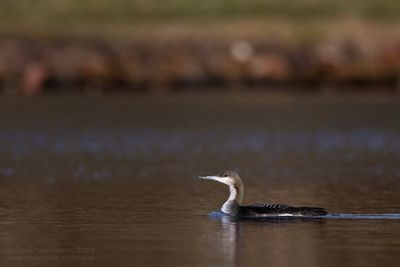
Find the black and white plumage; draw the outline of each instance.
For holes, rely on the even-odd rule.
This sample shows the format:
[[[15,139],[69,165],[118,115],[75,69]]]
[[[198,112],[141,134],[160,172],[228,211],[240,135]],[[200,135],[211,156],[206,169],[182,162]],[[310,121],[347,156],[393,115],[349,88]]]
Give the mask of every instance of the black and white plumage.
[[[242,202],[244,194],[244,186],[240,177],[237,173],[230,171],[224,171],[219,174],[212,176],[201,176],[199,178],[217,181],[225,184],[229,186],[230,194],[228,199],[221,208],[221,211],[226,214],[233,216],[246,218],[257,218],[277,216],[303,216],[307,217],[316,216],[323,216],[328,213],[323,208],[313,207],[294,207],[280,204],[262,203],[258,203],[247,206],[242,206]]]
[[[240,206],[240,216],[244,217],[255,216],[262,216],[266,214],[280,216],[284,215],[291,216],[295,215],[296,216],[317,216],[326,215],[327,213],[323,208],[311,207],[294,207],[286,205],[279,204],[263,203],[252,204],[254,205],[244,206]]]

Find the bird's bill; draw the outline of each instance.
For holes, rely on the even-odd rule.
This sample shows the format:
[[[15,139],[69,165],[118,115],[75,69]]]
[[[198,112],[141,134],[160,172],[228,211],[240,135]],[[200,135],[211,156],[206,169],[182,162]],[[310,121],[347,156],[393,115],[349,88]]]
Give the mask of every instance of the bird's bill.
[[[200,179],[205,179],[212,180],[216,181],[221,182],[222,177],[216,176],[199,176]]]
[[[226,184],[225,183],[227,182],[225,182],[223,177],[218,176],[214,175],[210,175],[212,176],[199,176],[200,179],[211,180],[212,180],[222,183]]]

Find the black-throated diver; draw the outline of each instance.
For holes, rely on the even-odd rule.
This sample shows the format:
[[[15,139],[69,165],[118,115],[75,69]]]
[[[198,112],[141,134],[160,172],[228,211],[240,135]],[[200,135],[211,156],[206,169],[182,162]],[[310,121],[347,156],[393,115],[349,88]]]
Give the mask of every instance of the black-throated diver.
[[[211,176],[201,176],[198,178],[212,180],[223,183],[229,186],[230,194],[228,200],[222,205],[221,210],[224,213],[232,216],[241,217],[253,217],[284,216],[323,216],[328,213],[322,208],[312,207],[294,207],[280,204],[260,203],[247,206],[242,206],[242,202],[244,194],[244,185],[239,175],[232,171],[222,171],[220,174]]]

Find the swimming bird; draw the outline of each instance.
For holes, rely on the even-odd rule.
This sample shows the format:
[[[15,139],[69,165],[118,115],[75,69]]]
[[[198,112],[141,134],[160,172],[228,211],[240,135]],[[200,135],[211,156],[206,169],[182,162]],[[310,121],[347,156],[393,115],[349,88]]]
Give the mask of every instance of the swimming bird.
[[[247,206],[242,206],[242,203],[244,195],[244,185],[239,175],[232,171],[221,171],[218,175],[208,176],[201,176],[198,178],[212,180],[228,185],[230,193],[226,202],[222,205],[221,210],[225,214],[237,217],[258,218],[274,216],[301,216],[305,217],[318,216],[323,216],[328,213],[323,208],[313,207],[294,207],[280,204],[262,203],[258,203]]]

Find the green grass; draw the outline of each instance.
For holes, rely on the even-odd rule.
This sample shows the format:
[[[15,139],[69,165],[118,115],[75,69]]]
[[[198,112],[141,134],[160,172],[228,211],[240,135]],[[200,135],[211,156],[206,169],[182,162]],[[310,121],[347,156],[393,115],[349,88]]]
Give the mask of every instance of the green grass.
[[[257,29],[260,36],[266,34],[270,28],[290,28],[292,32],[301,36],[316,35],[315,32],[325,33],[324,29],[330,22],[355,21],[361,21],[367,25],[379,25],[394,29],[400,21],[400,0],[246,0],[203,0],[199,1],[187,0],[1,0],[0,9],[0,35],[15,34],[25,34],[47,36],[75,34],[87,36],[91,35],[108,37],[131,36],[152,31],[158,33],[168,25],[180,30],[184,29],[188,32],[195,32],[196,30],[221,32],[225,35],[226,30],[240,31]]]
[[[370,19],[383,20],[400,20],[400,1],[396,0],[269,0],[204,0],[200,1],[178,0],[33,0],[2,0],[0,8],[0,21],[6,22],[19,21],[45,21],[59,23],[70,21],[94,22],[99,21],[119,21],[128,22],[169,20],[176,21],[186,20],[229,19],[245,18],[262,19],[305,20],[327,18],[339,18],[343,16],[353,16]]]

